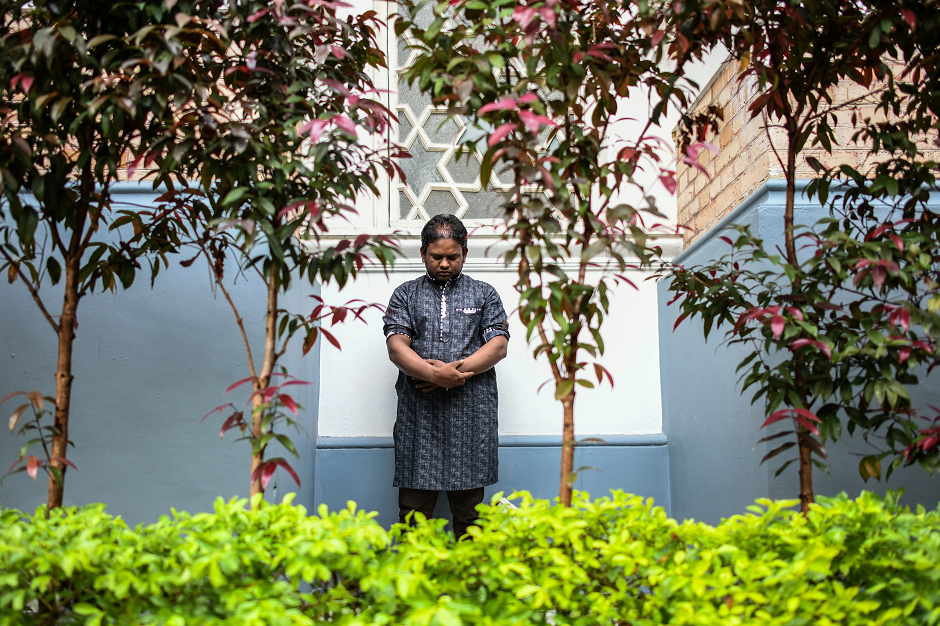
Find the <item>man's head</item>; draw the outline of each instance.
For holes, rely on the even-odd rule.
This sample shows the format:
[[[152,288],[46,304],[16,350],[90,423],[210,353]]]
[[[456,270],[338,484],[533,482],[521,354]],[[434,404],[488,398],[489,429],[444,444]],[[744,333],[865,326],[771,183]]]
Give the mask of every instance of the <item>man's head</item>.
[[[468,233],[461,221],[455,216],[447,214],[440,214],[431,218],[424,227],[421,236],[421,257],[428,273],[433,278],[440,281],[446,281],[459,275],[468,252],[467,243]]]

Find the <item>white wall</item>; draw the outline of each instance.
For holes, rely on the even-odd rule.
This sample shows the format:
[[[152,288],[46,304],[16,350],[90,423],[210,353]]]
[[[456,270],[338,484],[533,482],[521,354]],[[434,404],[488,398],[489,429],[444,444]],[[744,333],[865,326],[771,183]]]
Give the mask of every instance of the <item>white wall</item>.
[[[607,350],[602,362],[615,378],[614,390],[606,384],[594,390],[580,389],[576,404],[576,431],[578,436],[658,433],[662,431],[656,287],[640,273],[630,274],[639,290],[623,285],[611,291],[611,313],[603,328]],[[397,370],[387,359],[380,312],[372,309],[366,316],[368,323],[351,322],[331,330],[339,340],[343,350],[321,341],[321,368],[318,437],[390,437],[395,419]],[[498,261],[497,237],[493,229],[478,229],[471,237],[466,273],[495,286],[509,315],[511,338],[508,358],[497,366],[500,395],[500,435],[561,435],[561,405],[553,399],[553,384],[547,384],[539,394],[537,390],[551,376],[546,360],[535,361],[525,339],[525,330],[515,313],[519,298],[513,288],[515,272]],[[394,230],[402,240],[405,256],[387,276],[379,271],[364,272],[340,293],[333,284],[323,288],[322,296],[329,304],[341,304],[354,298],[386,305],[395,286],[424,273],[418,254],[419,228]],[[348,224],[334,224],[332,235],[342,236],[365,232],[394,232],[388,226],[388,198],[363,197],[356,203],[359,214]],[[612,131],[627,139],[646,123],[651,109],[647,95],[639,93],[624,101],[619,114],[624,119]],[[675,223],[676,199],[655,181],[656,175],[650,170],[646,186],[671,221]],[[692,77],[704,87],[728,54],[719,50],[697,65]],[[655,134],[663,139],[664,158],[671,163],[671,132],[679,116],[673,109]],[[374,8],[384,14],[395,9],[384,2],[357,0],[356,8]],[[662,242],[669,259],[681,248],[678,238]],[[389,85],[388,77],[376,76],[376,83]]]
[[[624,285],[614,290],[611,297],[611,315],[605,322],[606,355],[602,361],[615,378],[615,387],[580,391],[576,404],[576,430],[579,435],[660,433],[661,427],[656,291],[654,283],[644,280],[645,275],[634,271],[630,276],[640,290]],[[328,343],[321,343],[321,375],[318,437],[391,436],[395,415],[395,382],[398,370],[388,361],[382,329],[381,313],[373,309],[367,316],[368,325],[353,321],[336,328],[334,333],[342,345],[341,352]],[[518,297],[513,288],[515,270],[504,268],[492,251],[486,256],[487,242],[472,238],[465,273],[495,286],[510,317],[510,355],[497,366],[500,396],[500,435],[558,435],[561,431],[561,405],[553,399],[553,384],[546,385],[539,394],[536,390],[551,376],[546,360],[534,361],[525,340],[525,330],[514,310],[518,305]],[[387,277],[381,272],[361,273],[356,282],[339,293],[332,285],[323,289],[324,300],[337,305],[354,298],[386,304],[395,286],[422,274],[416,242],[409,246],[409,257],[396,264],[396,270]]]

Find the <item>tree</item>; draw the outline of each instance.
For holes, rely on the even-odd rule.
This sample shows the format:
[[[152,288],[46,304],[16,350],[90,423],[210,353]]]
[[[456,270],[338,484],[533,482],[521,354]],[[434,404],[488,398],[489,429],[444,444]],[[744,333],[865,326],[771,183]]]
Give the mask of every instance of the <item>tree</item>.
[[[546,359],[551,371],[555,398],[562,404],[563,424],[560,500],[569,506],[574,478],[574,403],[578,387],[590,388],[612,378],[600,361],[605,349],[601,328],[609,310],[608,290],[614,285],[633,285],[627,270],[648,266],[661,251],[655,244],[656,234],[674,232],[644,187],[652,180],[674,192],[676,182],[666,153],[661,150],[654,132],[671,105],[686,106],[684,64],[701,53],[701,48],[680,29],[680,23],[666,4],[545,0],[521,3],[456,0],[432,4],[434,17],[430,25],[420,25],[414,17],[424,2],[403,2],[407,12],[395,25],[399,35],[409,30],[420,52],[405,76],[439,104],[470,118],[487,137],[462,146],[467,153],[482,152],[481,181],[485,188],[495,175],[511,177],[512,185],[506,193],[503,239],[513,244],[505,259],[518,269],[519,315],[534,346],[534,357]],[[650,121],[629,140],[618,142],[611,132],[623,97],[647,93],[651,101]]]
[[[169,245],[195,247],[197,254],[183,262],[188,266],[201,256],[208,262],[216,283],[230,304],[245,345],[249,377],[229,387],[252,383],[250,418],[230,403],[215,410],[231,411],[220,432],[238,427],[252,444],[251,497],[262,494],[277,467],[283,467],[299,483],[299,478],[284,457],[264,458],[269,445],[275,441],[296,455],[292,440],[278,429],[283,422],[290,426],[299,409],[287,387],[302,383],[277,367],[294,335],[303,335],[305,354],[321,335],[338,347],[338,342],[320,322],[341,323],[351,316],[358,319],[372,304],[354,301],[338,307],[318,300],[308,316],[281,309],[278,297],[296,281],[347,284],[367,262],[387,264],[394,260],[394,243],[385,236],[360,235],[354,240],[325,241],[331,223],[355,213],[355,200],[364,193],[380,194],[376,182],[383,170],[390,177],[399,172],[391,147],[382,140],[391,113],[372,96],[377,92],[370,73],[386,63],[377,41],[378,20],[372,10],[343,19],[336,15],[343,3],[301,0],[281,3],[253,1],[231,2],[219,13],[224,52],[215,60],[223,84],[178,121],[172,138],[146,155],[161,164],[157,180],[169,189],[156,213],[171,214],[178,229]],[[253,354],[243,320],[223,282],[228,254],[235,254],[238,272],[254,273],[266,284],[265,341],[259,363]],[[200,180],[201,187],[194,190],[187,180]]]
[[[762,427],[792,419],[793,430],[774,433],[760,441],[796,436],[769,451],[762,463],[796,446],[799,456],[784,463],[778,474],[796,460],[799,464],[800,498],[804,512],[813,501],[812,464],[826,458],[824,441],[841,437],[841,416],[849,418],[849,432],[860,426],[868,435],[889,421],[899,440],[911,441],[911,419],[895,420],[910,407],[906,386],[916,383],[910,367],[927,359],[934,349],[909,327],[909,308],[891,302],[890,286],[915,285],[922,270],[899,271],[894,239],[876,223],[886,218],[875,213],[872,200],[881,198],[905,206],[905,216],[927,201],[919,185],[936,183],[922,173],[936,164],[919,164],[920,175],[897,178],[918,152],[915,136],[935,126],[935,103],[918,95],[919,89],[894,81],[910,75],[919,64],[925,72],[937,48],[923,30],[929,9],[896,2],[791,2],[787,0],[726,6],[716,2],[693,16],[694,28],[705,39],[722,41],[741,64],[740,80],[755,76],[759,91],[749,108],[753,116],[763,115],[769,140],[773,128],[783,129],[785,155],[775,151],[787,183],[783,230],[786,248],[776,255],[745,229],[738,229],[729,255],[700,268],[675,267],[666,272],[683,312],[676,324],[691,315],[703,318],[706,337],[711,328],[727,323],[729,341],[751,343],[752,351],[740,365],[743,388],[756,387],[754,401],[765,397],[768,415]],[[885,124],[851,114],[859,129],[851,141],[867,141],[874,156],[883,161],[873,169],[871,179],[847,166],[829,170],[806,191],[828,203],[831,183],[840,173],[849,177],[852,186],[832,200],[833,218],[816,230],[794,224],[798,154],[809,144],[833,151],[837,110],[851,111],[861,100],[833,100],[834,87],[846,82],[860,84],[885,114],[899,114],[907,102],[920,101],[909,111],[917,121]],[[881,474],[877,458],[868,456],[861,464],[862,476]],[[863,252],[853,240],[878,238]],[[701,129],[685,134],[684,143],[704,136]],[[825,169],[819,161],[808,157],[807,162],[822,173]],[[878,407],[872,411],[871,400],[877,395]]]
[[[213,40],[206,36],[206,18],[220,2],[142,0],[127,2],[0,0],[3,30],[0,40],[0,209],[0,267],[11,282],[22,281],[58,339],[55,398],[31,391],[29,398],[37,419],[24,422],[19,432],[39,431],[20,453],[21,468],[35,478],[39,466],[49,473],[48,508],[61,506],[67,465],[72,384],[72,355],[78,327],[78,308],[82,299],[99,288],[106,291],[129,287],[146,263],[155,278],[168,251],[141,233],[120,228],[132,214],[113,204],[110,189],[125,170],[128,177],[191,104],[195,93],[211,90],[219,76],[211,74],[197,61]],[[62,284],[61,303],[54,308],[43,284]],[[144,232],[160,233],[169,225],[157,214]],[[53,424],[42,425],[47,402],[54,405]],[[15,410],[10,428],[14,431],[28,404]],[[27,453],[33,444],[42,444],[45,459]],[[174,16],[181,11],[193,17],[180,25]]]

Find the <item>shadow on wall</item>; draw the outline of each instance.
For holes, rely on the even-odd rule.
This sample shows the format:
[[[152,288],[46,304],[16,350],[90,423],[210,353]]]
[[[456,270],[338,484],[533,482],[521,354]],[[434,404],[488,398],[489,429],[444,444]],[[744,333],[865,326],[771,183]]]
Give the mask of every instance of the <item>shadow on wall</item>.
[[[150,522],[174,508],[191,511],[210,511],[216,497],[248,496],[251,451],[244,442],[235,443],[237,431],[229,432],[224,441],[219,440],[219,413],[199,421],[212,408],[230,401],[241,407],[247,402],[248,392],[241,389],[223,397],[226,386],[248,375],[244,347],[231,310],[222,295],[213,295],[209,273],[198,265],[182,269],[174,259],[150,290],[148,276],[141,274],[129,291],[88,295],[80,305],[74,362],[75,376],[70,435],[75,444],[69,454],[78,469],[67,472],[65,505],[103,502],[129,523]],[[2,285],[0,305],[0,398],[13,390],[39,390],[48,395],[53,393],[56,356],[56,338],[22,284]],[[304,485],[294,502],[312,506],[314,440],[316,429],[318,352],[316,348],[303,361],[297,353],[284,357],[291,373],[315,384],[299,388],[298,400],[306,409],[299,417],[307,432],[292,436],[303,457],[296,465]],[[263,338],[264,284],[241,276],[230,291],[249,329],[260,330],[252,339],[257,355]],[[46,501],[46,477],[41,471],[38,484],[23,474],[8,477],[0,488],[0,505],[30,511]],[[25,440],[0,433],[0,463],[12,464]],[[152,203],[156,196],[146,187],[133,184],[117,189],[126,199],[137,204]],[[298,487],[279,471],[276,478],[279,496]],[[307,293],[290,295],[285,306],[302,305]],[[52,286],[44,291],[50,302],[62,301]]]
[[[757,498],[791,499],[799,497],[795,466],[791,466],[779,477],[773,478],[777,459],[760,466],[760,460],[768,451],[767,444],[754,443],[766,434],[758,430],[765,417],[761,401],[752,406],[750,390],[742,397],[735,368],[745,355],[743,346],[722,346],[723,330],[712,333],[707,343],[703,338],[702,325],[698,320],[686,320],[673,332],[679,306],[666,306],[671,296],[665,283],[658,284],[663,431],[668,440],[671,503],[673,516],[678,519],[694,519],[713,524],[724,518],[741,512]],[[933,478],[917,466],[896,471],[888,484],[863,481],[858,473],[859,456],[869,448],[858,432],[853,439],[845,432],[841,440],[826,446],[831,460],[831,475],[814,470],[814,488],[817,495],[835,495],[843,491],[854,497],[863,489],[880,493],[888,489],[905,489],[901,503],[935,509],[940,501],[940,478]],[[781,246],[785,188],[783,180],[771,180],[756,191],[674,261],[689,266],[706,263],[727,253],[728,245],[717,239],[720,230],[731,223],[750,225],[753,234],[763,238],[769,250]],[[797,199],[795,223],[809,225],[828,215],[817,203],[802,196]],[[935,379],[922,383],[912,396],[915,405],[940,404],[940,389]]]

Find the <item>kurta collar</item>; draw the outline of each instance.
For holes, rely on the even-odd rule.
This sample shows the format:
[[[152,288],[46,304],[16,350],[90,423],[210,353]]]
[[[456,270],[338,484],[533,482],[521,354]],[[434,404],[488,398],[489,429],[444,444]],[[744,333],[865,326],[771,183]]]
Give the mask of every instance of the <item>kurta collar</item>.
[[[446,288],[454,286],[463,276],[463,272],[452,278],[447,280],[446,282],[442,283],[432,277],[426,271],[425,279],[432,285],[439,288]]]

